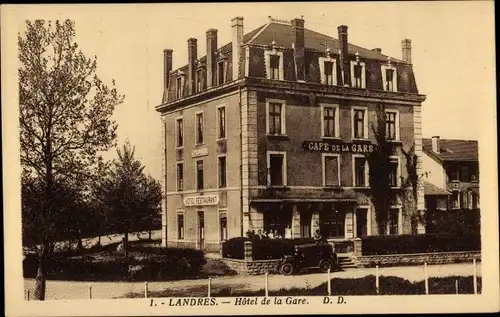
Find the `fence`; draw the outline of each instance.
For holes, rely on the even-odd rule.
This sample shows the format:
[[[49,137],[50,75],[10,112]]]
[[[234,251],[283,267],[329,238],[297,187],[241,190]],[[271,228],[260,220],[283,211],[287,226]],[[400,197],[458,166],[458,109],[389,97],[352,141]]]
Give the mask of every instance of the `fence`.
[[[365,279],[364,283],[370,284],[365,287],[367,291],[366,295],[375,294],[388,294],[395,291],[386,289],[391,283],[386,279],[397,278],[390,274],[389,267],[387,273],[381,274],[384,268],[377,268],[366,270],[351,270],[349,275],[342,276],[343,272],[330,272],[291,277],[266,273],[258,276],[246,275],[211,277],[205,279],[162,282],[137,282],[123,283],[101,282],[83,282],[75,283],[48,281],[46,299],[96,299],[129,297],[136,298],[163,297],[210,297],[233,296],[266,296],[286,295],[290,296],[299,295],[353,295],[352,291],[359,287],[359,282],[347,283],[355,279]],[[480,294],[480,285],[478,285],[478,273],[476,260],[472,260],[471,266],[467,266],[461,275],[472,275],[472,287],[463,285],[466,278],[460,277],[446,277],[452,281],[453,294],[469,293]],[[439,274],[433,276],[429,271],[429,265],[425,262],[421,267],[412,268],[412,274],[417,275],[424,287],[424,294],[434,294],[430,287],[436,283],[432,279],[439,278]],[[27,283],[25,290],[25,300],[33,300],[34,286]],[[450,294],[450,285],[447,285],[447,294]],[[398,294],[396,288],[394,295]]]

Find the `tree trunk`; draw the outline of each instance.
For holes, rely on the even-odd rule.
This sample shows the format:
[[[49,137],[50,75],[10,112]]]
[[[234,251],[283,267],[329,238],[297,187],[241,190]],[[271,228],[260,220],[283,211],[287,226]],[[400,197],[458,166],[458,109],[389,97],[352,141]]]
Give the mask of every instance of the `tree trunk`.
[[[101,246],[101,237],[99,234],[98,239],[98,245]]]
[[[41,301],[45,300],[46,286],[46,264],[47,252],[49,247],[47,243],[44,242],[42,246],[42,250],[39,256],[39,260],[37,274],[35,280],[35,292],[34,296],[35,300],[41,300]]]
[[[127,230],[124,234],[123,245],[125,257],[126,259],[128,256],[128,232]]]
[[[150,242],[152,239],[152,231],[153,230],[149,229],[149,237],[148,238]]]

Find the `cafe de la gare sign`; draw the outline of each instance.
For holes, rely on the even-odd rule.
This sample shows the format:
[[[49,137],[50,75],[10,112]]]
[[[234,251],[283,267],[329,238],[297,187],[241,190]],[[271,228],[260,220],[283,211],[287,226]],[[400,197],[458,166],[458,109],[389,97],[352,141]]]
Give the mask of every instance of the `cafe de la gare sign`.
[[[376,145],[369,143],[338,143],[322,141],[304,141],[302,145],[305,150],[313,151],[318,152],[329,152],[338,153],[342,152],[359,153],[370,153],[376,150]]]

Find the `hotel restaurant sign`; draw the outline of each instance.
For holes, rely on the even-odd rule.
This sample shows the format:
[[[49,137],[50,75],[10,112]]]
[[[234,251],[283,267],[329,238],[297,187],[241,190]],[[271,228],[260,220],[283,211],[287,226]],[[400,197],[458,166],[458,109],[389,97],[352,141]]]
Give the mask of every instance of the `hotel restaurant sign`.
[[[186,207],[195,206],[202,206],[217,205],[219,202],[219,196],[217,195],[204,195],[202,196],[193,196],[185,197],[183,202]]]
[[[338,153],[342,152],[359,153],[370,153],[376,150],[376,145],[369,143],[345,143],[322,141],[304,141],[302,145],[305,150],[313,151],[318,152],[329,152]]]

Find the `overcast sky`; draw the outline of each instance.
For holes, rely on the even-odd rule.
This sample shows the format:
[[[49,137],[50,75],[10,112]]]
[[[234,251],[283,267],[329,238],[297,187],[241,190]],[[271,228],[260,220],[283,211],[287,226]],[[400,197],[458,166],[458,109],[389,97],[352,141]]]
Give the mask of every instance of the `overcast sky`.
[[[423,137],[439,135],[443,138],[481,139],[492,135],[490,130],[485,133],[484,124],[495,116],[494,22],[493,2],[475,2],[333,3],[282,4],[278,3],[219,4],[103,5],[60,5],[26,6],[11,12],[10,21],[15,18],[20,29],[26,19],[73,19],[76,23],[76,39],[84,53],[98,56],[98,75],[109,84],[114,77],[119,91],[126,95],[125,102],[116,110],[115,117],[119,124],[118,136],[120,145],[127,137],[136,147],[136,153],[154,176],[160,179],[161,169],[160,116],[155,110],[162,97],[163,48],[173,48],[173,68],[187,64],[187,38],[198,37],[198,55],[205,55],[205,31],[210,28],[218,29],[219,46],[230,42],[230,19],[236,16],[243,16],[245,33],[267,22],[269,14],[278,19],[290,20],[304,15],[305,27],[337,38],[337,25],[348,25],[349,42],[367,48],[381,47],[384,54],[401,58],[401,40],[409,37],[412,41],[412,56],[419,92],[428,96],[423,107]]]

